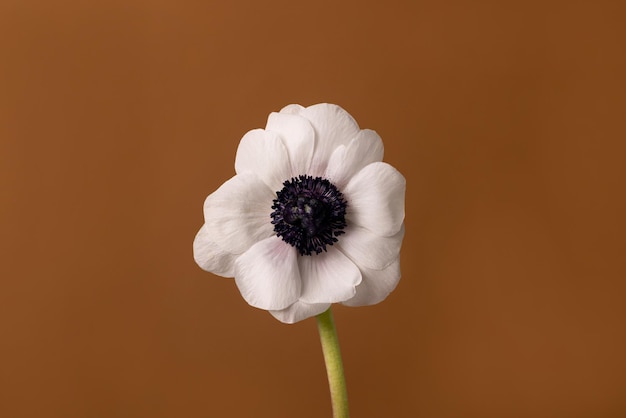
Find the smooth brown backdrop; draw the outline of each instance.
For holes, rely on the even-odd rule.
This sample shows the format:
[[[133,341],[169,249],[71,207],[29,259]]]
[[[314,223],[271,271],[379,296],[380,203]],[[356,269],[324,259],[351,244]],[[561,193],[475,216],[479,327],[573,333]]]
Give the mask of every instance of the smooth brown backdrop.
[[[396,292],[375,308],[335,308],[354,417],[626,417],[626,283],[624,214],[626,74],[623,2],[380,1],[110,1],[104,2],[3,0],[0,5],[0,417],[329,417],[330,407],[315,320],[288,326],[245,304],[232,281],[202,272],[193,262],[190,244],[202,221],[202,200],[233,174],[235,147],[246,130],[264,126],[268,114],[289,103],[337,102],[353,114],[362,127],[378,130],[386,144],[386,159],[407,176],[407,230],[403,254],[403,278]]]

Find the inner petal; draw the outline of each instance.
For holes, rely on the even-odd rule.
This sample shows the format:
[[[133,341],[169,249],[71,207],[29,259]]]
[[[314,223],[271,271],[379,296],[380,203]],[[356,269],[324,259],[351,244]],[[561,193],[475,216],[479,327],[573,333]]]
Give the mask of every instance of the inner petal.
[[[325,177],[332,181],[337,187],[342,188],[346,185],[352,176],[371,163],[382,161],[384,150],[383,144],[379,135],[374,130],[365,129],[360,131],[356,137],[350,141],[347,145],[338,147],[331,156],[326,170]]]
[[[271,236],[273,231],[272,226],[268,221],[268,216],[271,211],[271,202],[275,196],[271,189],[255,175],[249,172],[236,175],[227,181],[205,200],[204,209],[206,232],[219,247],[232,254],[241,254],[258,241]]]
[[[244,299],[252,306],[267,310],[280,310],[288,307],[298,300],[301,290],[301,281],[298,266],[296,251],[278,238],[274,236],[257,243],[238,258],[235,263],[235,281]]]
[[[360,267],[378,270],[384,269],[396,259],[398,258],[405,231],[403,226],[398,233],[392,236],[386,237],[375,234],[364,228],[353,225],[347,229],[341,241],[338,245],[341,250]]]
[[[238,174],[248,171],[255,174],[273,190],[279,188],[283,180],[291,175],[291,171],[287,149],[278,135],[272,132],[258,129],[247,132],[241,140],[237,150],[235,162],[235,169]]]
[[[329,159],[332,153],[338,146],[348,144],[352,139],[356,137],[360,130],[358,125],[351,115],[339,106],[331,104],[323,103],[304,108],[299,114],[309,120],[315,130],[316,140],[315,149],[309,174],[320,176],[324,175]]]
[[[266,124],[266,131],[272,132],[278,135],[282,140],[287,150],[291,166],[291,172],[287,178],[309,172],[315,144],[315,133],[313,128],[309,121],[303,117],[298,115],[285,113],[271,113]]]
[[[315,257],[299,257],[298,261],[300,269],[300,275],[302,279],[302,292],[300,300],[306,303],[333,303],[346,301],[354,296],[355,292],[355,287],[360,283],[362,278],[360,271],[354,263],[338,250],[334,249],[333,250],[323,253]]]
[[[382,236],[389,236],[394,235],[400,230],[405,214],[404,206],[406,182],[403,176],[394,168],[387,163],[375,162],[368,165],[358,172],[348,183],[343,191],[350,204],[349,210],[346,216],[349,221]]]

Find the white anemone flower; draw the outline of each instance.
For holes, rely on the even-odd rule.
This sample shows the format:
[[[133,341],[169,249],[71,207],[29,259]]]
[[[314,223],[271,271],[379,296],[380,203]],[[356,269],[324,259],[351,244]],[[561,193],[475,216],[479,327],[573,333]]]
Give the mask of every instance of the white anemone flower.
[[[352,306],[371,305],[382,301],[396,286],[400,278],[399,256],[404,233],[405,178],[394,168],[383,161],[383,144],[376,131],[360,128],[350,114],[335,104],[318,104],[308,107],[290,105],[269,116],[265,129],[254,129],[245,134],[238,147],[235,162],[236,175],[207,197],[204,206],[204,223],[194,240],[194,258],[202,269],[223,277],[233,277],[242,297],[253,307],[267,310],[281,322],[292,323],[320,314],[336,303]]]

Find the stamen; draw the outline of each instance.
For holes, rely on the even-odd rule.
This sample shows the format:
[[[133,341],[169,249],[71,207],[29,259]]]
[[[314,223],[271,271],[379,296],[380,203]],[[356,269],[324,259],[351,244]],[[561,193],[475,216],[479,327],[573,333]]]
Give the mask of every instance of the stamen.
[[[271,218],[276,234],[299,251],[300,255],[310,255],[314,252],[318,254],[326,250],[326,247],[338,241],[336,237],[344,233],[343,229],[346,225],[345,216],[347,205],[341,192],[329,181],[320,177],[301,175],[283,183],[284,188],[277,193],[277,198],[273,201]]]

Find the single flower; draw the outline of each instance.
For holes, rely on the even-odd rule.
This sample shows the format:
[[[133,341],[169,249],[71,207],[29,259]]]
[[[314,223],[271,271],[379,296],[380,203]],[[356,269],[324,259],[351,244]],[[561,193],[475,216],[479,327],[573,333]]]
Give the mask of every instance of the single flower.
[[[194,257],[200,268],[224,277],[233,277],[244,299],[252,306],[266,310],[283,323],[293,323],[322,313],[333,303],[355,306],[376,304],[384,299],[396,286],[400,277],[399,254],[404,232],[404,212],[405,178],[394,168],[383,161],[383,145],[378,133],[368,129],[361,130],[354,119],[338,105],[319,104],[308,107],[290,105],[270,115],[265,129],[250,130],[242,139],[236,152],[235,167],[236,174],[207,198],[204,204],[205,223],[194,239]]]

